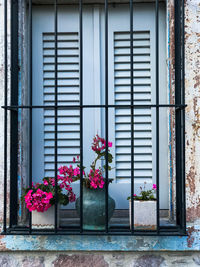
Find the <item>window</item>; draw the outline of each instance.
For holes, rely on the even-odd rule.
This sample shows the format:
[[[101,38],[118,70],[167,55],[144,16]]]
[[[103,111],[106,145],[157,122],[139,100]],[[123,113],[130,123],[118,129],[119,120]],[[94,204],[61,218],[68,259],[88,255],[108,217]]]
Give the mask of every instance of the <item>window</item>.
[[[114,156],[113,169],[108,173],[108,148],[106,148],[105,197],[105,229],[101,231],[88,231],[83,228],[84,219],[83,204],[83,177],[71,186],[81,200],[79,216],[75,213],[75,203],[70,203],[66,208],[55,205],[55,228],[46,230],[50,233],[68,233],[137,234],[170,234],[185,234],[184,166],[184,51],[183,18],[184,10],[182,1],[175,1],[175,40],[171,39],[170,44],[175,43],[175,53],[171,56],[176,63],[173,67],[166,63],[169,56],[166,38],[172,38],[173,34],[168,36],[167,26],[172,28],[166,19],[167,5],[165,1],[130,2],[124,1],[117,3],[112,2],[89,3],[80,1],[79,3],[61,3],[57,2],[47,5],[35,3],[30,0],[26,7],[24,17],[16,2],[11,3],[11,98],[5,93],[5,167],[4,232],[10,233],[37,232],[32,225],[32,216],[27,213],[20,201],[22,188],[41,181],[43,177],[56,177],[59,166],[73,164],[73,156],[80,156],[80,166],[89,166],[94,157],[88,150],[93,136],[97,133],[114,144],[111,151]],[[157,226],[153,229],[141,228],[134,224],[134,215],[129,226],[129,204],[127,196],[140,193],[140,188],[145,183],[146,189],[151,189],[153,184],[157,184],[155,221]],[[6,197],[8,186],[7,156],[8,132],[7,123],[11,122],[10,135],[10,207],[9,228],[6,223],[7,204]],[[115,211],[112,219],[108,221],[109,205],[108,193],[115,201]],[[135,200],[131,197],[131,214],[135,212],[133,207]],[[175,86],[170,85],[170,78],[174,75]],[[22,39],[18,38],[18,32],[22,31]],[[5,39],[5,51],[7,51],[7,39]],[[108,186],[110,177],[114,181]],[[8,79],[6,71],[4,80]],[[7,83],[5,83],[5,92],[7,91]],[[21,29],[25,21],[25,29]],[[8,61],[5,56],[6,67]],[[56,188],[58,182],[55,178]],[[58,221],[58,213],[61,217]]]

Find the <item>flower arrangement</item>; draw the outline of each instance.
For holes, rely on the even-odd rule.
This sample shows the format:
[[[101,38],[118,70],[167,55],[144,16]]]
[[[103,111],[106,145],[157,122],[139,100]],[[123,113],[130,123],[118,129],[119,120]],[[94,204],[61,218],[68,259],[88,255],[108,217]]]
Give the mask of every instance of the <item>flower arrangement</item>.
[[[41,183],[32,184],[32,186],[33,187],[24,189],[24,193],[21,198],[22,202],[25,202],[26,206],[26,207],[30,212],[35,211],[40,212],[44,212],[48,210],[49,208],[55,204],[55,178],[45,177]],[[58,203],[62,205],[66,205],[70,202],[74,202],[76,199],[75,195],[72,190],[72,187],[70,186],[71,180],[69,179],[65,180],[58,177],[58,184],[57,189]],[[67,191],[64,194],[63,191]]]
[[[144,183],[144,187],[141,186],[140,189],[141,190],[139,195],[134,194],[133,197],[134,200],[140,200],[145,201],[156,200],[155,195],[157,188],[156,184],[153,184],[152,189],[148,190],[147,191],[145,187],[146,183],[145,181]],[[131,196],[130,196],[126,199],[129,200],[131,199]]]
[[[24,193],[21,199],[25,203],[27,208],[30,212],[34,211],[43,212],[47,211],[51,206],[55,204],[55,178],[45,177],[41,183],[32,184],[32,187],[24,189]],[[88,188],[95,189],[104,187],[104,183],[103,173],[107,166],[100,167],[96,167],[98,160],[105,160],[106,154],[106,140],[97,135],[93,138],[92,149],[96,154],[96,157],[90,166],[90,170],[87,175],[84,170],[86,168],[83,166],[84,183]],[[68,166],[63,166],[59,167],[58,171],[59,173],[57,177],[57,189],[58,203],[62,205],[66,205],[70,202],[74,202],[76,200],[76,196],[72,190],[71,183],[76,181],[80,179],[80,164],[77,163],[77,166],[74,168],[71,164],[68,168]],[[108,162],[111,165],[113,157],[108,148]],[[79,162],[79,155],[77,158],[73,158],[73,163]],[[112,142],[108,142],[108,147],[112,147]],[[108,170],[111,170],[111,166],[108,165]]]
[[[103,188],[105,183],[105,179],[103,177],[104,172],[106,168],[106,165],[101,166],[97,167],[97,162],[100,160],[105,160],[106,156],[106,141],[103,137],[102,139],[98,134],[93,138],[92,149],[96,155],[95,159],[90,166],[89,174],[85,172],[85,168],[83,165],[83,172],[84,180],[83,182],[86,187],[92,189]],[[74,169],[71,164],[69,167],[65,166],[60,166],[59,171],[60,175],[58,176],[60,180],[62,180],[63,184],[65,184],[65,180],[67,182],[72,182],[76,181],[80,179],[80,170],[79,157],[75,158],[73,158],[73,162],[76,163],[77,161],[77,165]],[[113,159],[113,157],[111,153],[110,154],[110,149],[112,146],[112,142],[108,142],[108,165],[108,170],[111,170],[111,166],[109,164],[111,164]],[[111,179],[109,179],[110,183]]]

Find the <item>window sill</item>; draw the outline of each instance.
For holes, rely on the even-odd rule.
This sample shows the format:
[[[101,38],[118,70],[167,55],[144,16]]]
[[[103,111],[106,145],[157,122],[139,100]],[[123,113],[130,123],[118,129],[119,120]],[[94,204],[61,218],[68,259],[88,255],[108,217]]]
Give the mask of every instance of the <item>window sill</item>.
[[[0,244],[1,250],[8,251],[77,251],[145,251],[161,251],[165,250],[174,251],[199,250],[200,248],[199,242],[200,236],[200,229],[195,229],[193,226],[187,229],[188,235],[182,236],[179,235],[169,236],[164,235],[160,236],[147,236],[143,235],[137,236],[131,236],[123,235],[119,236],[111,235],[89,235],[59,235],[20,235],[22,234],[14,235],[3,235],[2,233]]]

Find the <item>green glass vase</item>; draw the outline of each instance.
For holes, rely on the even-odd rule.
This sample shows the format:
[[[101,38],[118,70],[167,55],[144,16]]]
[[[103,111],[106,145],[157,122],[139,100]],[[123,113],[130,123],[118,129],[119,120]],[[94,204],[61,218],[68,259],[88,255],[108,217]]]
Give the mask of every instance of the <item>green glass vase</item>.
[[[102,188],[93,189],[87,188],[83,185],[83,229],[86,230],[105,230],[106,220],[106,213],[105,208],[106,204],[105,193],[105,186],[101,189]],[[111,218],[114,212],[115,206],[115,201],[108,194],[108,223]],[[80,217],[80,196],[76,201],[76,208],[79,215]]]

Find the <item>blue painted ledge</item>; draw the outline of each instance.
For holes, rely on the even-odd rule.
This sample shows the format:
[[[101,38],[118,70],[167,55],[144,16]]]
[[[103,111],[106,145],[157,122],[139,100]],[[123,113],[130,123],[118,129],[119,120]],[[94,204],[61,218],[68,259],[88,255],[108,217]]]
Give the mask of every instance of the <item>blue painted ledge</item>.
[[[66,236],[68,235],[60,236],[29,236],[15,235],[1,236],[0,241],[1,250],[16,251],[167,251],[184,251],[188,250],[199,251],[200,249],[200,229],[192,227],[188,229],[188,236],[146,236]]]

